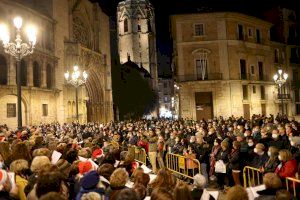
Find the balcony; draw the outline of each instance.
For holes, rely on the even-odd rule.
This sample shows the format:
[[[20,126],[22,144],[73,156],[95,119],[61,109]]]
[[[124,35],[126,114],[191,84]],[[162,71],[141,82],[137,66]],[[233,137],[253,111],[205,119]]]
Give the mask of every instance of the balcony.
[[[277,97],[278,100],[282,100],[280,99],[286,100],[290,100],[291,99],[290,94],[278,94]]]
[[[245,80],[260,81],[268,81],[270,80],[268,75],[260,74],[258,76],[256,75],[245,73],[247,74],[240,74],[239,76],[240,80]]]
[[[201,81],[218,80],[222,80],[222,73],[208,73],[204,78],[204,80],[201,75],[194,74],[180,75],[176,76],[175,78],[176,82],[180,82],[195,81]]]

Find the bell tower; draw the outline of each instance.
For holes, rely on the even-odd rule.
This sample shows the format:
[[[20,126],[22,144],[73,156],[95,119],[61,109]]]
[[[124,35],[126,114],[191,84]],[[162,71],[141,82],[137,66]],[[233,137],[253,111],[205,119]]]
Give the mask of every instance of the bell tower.
[[[158,83],[156,82],[158,81],[156,46],[155,18],[154,13],[154,9],[151,3],[147,0],[124,0],[118,4],[117,13],[118,44],[119,55],[121,64],[122,64],[128,61],[128,56],[130,56],[131,61],[146,69],[151,75],[152,79],[152,85],[153,89],[157,90]]]

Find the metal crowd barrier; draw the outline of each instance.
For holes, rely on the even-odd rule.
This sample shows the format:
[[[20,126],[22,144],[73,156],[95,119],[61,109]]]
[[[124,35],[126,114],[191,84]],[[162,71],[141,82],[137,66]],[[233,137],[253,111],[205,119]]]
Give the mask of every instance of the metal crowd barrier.
[[[135,161],[136,161],[145,165],[146,165],[147,161],[147,155],[145,149],[134,146],[130,146],[132,147],[128,148],[128,151],[132,151],[134,153],[134,157]]]
[[[260,185],[262,184],[262,177],[263,175],[258,168],[251,167],[249,166],[245,166],[243,170],[243,175],[244,187],[250,187]]]
[[[198,166],[195,168],[193,168],[189,169],[187,165],[187,161],[190,161],[191,159],[181,155],[169,153],[167,153],[166,158],[166,168],[171,171],[175,173],[183,176],[189,178],[193,179],[194,175],[201,172],[200,167],[200,162],[196,159],[191,160]]]
[[[297,195],[296,186],[297,188],[296,183],[298,184],[298,188],[300,184],[300,180],[295,178],[287,177],[286,180],[286,187],[288,192],[290,188],[290,187],[289,183],[292,182],[293,192],[294,197],[298,196]]]

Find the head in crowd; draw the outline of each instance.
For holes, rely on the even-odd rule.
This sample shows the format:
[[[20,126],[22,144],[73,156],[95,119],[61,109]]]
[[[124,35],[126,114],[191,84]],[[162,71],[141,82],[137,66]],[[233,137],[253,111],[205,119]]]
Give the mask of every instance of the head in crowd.
[[[166,187],[173,188],[175,186],[175,182],[171,172],[165,168],[163,168],[158,171],[157,176],[151,184],[151,185],[153,189],[160,187]]]
[[[149,175],[142,172],[140,172],[136,174],[134,180],[134,184],[137,185],[142,184],[144,187],[148,187],[147,186],[150,181],[150,177]]]
[[[100,175],[107,179],[108,180],[110,179],[111,175],[115,169],[115,167],[113,165],[106,163],[102,165],[97,169],[97,170],[99,174]]]
[[[68,199],[64,197],[64,196],[57,192],[50,192],[46,194],[42,196],[40,196],[42,197],[38,199],[41,200],[54,200],[52,199],[59,200],[66,200]]]
[[[294,199],[292,195],[289,191],[285,190],[278,190],[276,193],[276,195],[275,200],[292,200]]]
[[[282,183],[280,178],[274,173],[266,173],[263,177],[263,183],[265,184],[266,188],[273,189],[278,189],[282,187]]]
[[[32,161],[31,166],[30,168],[33,173],[37,173],[42,170],[45,166],[50,165],[51,163],[48,157],[44,156],[36,156]]]
[[[292,159],[293,157],[290,151],[288,150],[284,149],[279,151],[278,159],[282,162],[286,162]]]
[[[254,152],[259,155],[263,155],[265,150],[265,146],[261,143],[260,143],[256,144],[256,145],[254,149]]]
[[[177,200],[185,199],[186,200],[192,200],[192,198],[189,187],[188,186],[185,182],[181,181],[178,181],[174,190],[174,199]]]
[[[117,195],[116,200],[139,200],[137,195],[134,189],[128,188],[121,190]]]
[[[137,185],[134,185],[133,189],[134,189],[137,195],[138,199],[138,200],[142,200],[146,197],[147,193],[147,191],[146,187],[141,184]]]
[[[102,200],[102,199],[104,200],[104,196],[103,198],[99,193],[93,192],[88,192],[90,193],[86,193],[82,195],[81,200]]]
[[[238,185],[231,187],[228,191],[226,195],[226,200],[248,200],[249,198],[246,190],[242,186]]]
[[[279,152],[277,148],[273,146],[271,146],[270,148],[269,146],[268,152],[268,156],[272,159],[276,159],[278,156]]]
[[[196,188],[200,188],[203,189],[205,187],[206,183],[206,178],[201,174],[197,174],[193,177],[194,181],[193,184]]]
[[[36,196],[39,198],[49,192],[61,192],[62,188],[62,175],[59,171],[55,170],[55,171],[40,173],[37,180],[36,191]]]
[[[124,169],[126,168],[117,168],[112,174],[110,178],[110,186],[113,187],[117,188],[120,187],[124,187],[129,178],[128,172]]]
[[[164,188],[162,188],[158,187],[157,189],[153,190],[153,192],[151,194],[151,200],[174,200],[174,198],[172,194],[168,189]]]

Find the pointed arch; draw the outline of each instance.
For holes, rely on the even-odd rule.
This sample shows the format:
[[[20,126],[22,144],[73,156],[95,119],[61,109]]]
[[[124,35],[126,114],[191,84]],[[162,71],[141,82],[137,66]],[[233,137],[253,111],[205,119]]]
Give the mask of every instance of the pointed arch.
[[[126,17],[123,22],[123,27],[124,33],[127,33],[128,31],[128,20]]]

